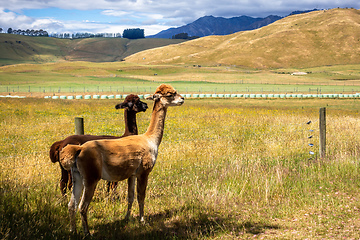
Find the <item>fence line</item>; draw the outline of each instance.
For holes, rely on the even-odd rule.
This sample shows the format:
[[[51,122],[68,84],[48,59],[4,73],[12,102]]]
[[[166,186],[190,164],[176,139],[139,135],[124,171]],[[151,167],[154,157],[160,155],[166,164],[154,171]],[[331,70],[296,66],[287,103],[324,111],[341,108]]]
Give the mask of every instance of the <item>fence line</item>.
[[[222,140],[227,139],[231,140],[234,138],[232,137],[204,137],[202,138],[190,138],[186,139],[172,140],[170,138],[169,142],[177,143],[184,142],[206,141],[209,140]],[[39,151],[26,154],[11,155],[5,156],[1,156],[0,154],[0,159],[6,159],[20,157],[24,157],[36,154],[40,154],[40,153],[44,155],[48,155],[49,152],[44,150],[45,151]],[[25,166],[20,166],[7,168],[3,168],[2,170],[13,169],[25,167],[30,166],[32,165],[23,165]],[[256,136],[259,136],[266,135],[266,132],[265,132],[261,134],[259,134],[255,133]],[[49,163],[47,162],[48,163],[34,164],[35,165],[45,165]],[[302,130],[298,130],[300,131],[295,131],[298,132],[305,132]],[[307,140],[305,139],[300,140],[304,142]],[[298,139],[294,139],[293,141],[299,141]],[[42,139],[46,139],[48,138],[44,138]],[[64,136],[67,137],[68,135]]]
[[[200,99],[203,98],[218,98],[225,99],[229,98],[248,99],[298,99],[319,98],[342,99],[356,99],[360,98],[360,89],[355,90],[351,88],[351,91],[337,91],[338,93],[334,92],[330,94],[329,93],[325,94],[320,93],[312,94],[310,91],[309,94],[305,94],[305,91],[298,92],[294,93],[291,91],[279,91],[275,93],[274,90],[272,93],[266,94],[262,90],[261,93],[252,92],[240,93],[243,91],[236,91],[229,93],[224,92],[219,94],[215,93],[204,93],[200,92],[195,94],[180,94],[186,98]],[[43,98],[48,99],[66,99],[70,100],[79,99],[123,99],[127,96],[126,94],[122,95],[118,94],[116,95],[112,94],[108,95],[85,95],[83,98],[83,95],[76,95],[74,98],[74,95],[58,95],[54,94],[51,96],[47,95]],[[9,95],[0,95],[0,98],[25,98],[25,96],[11,95],[9,92]],[[143,99],[146,96],[151,94],[140,94],[139,97]]]
[[[7,144],[9,143],[11,144],[15,142],[10,140],[23,141],[36,141],[44,139],[49,139],[49,137],[41,137],[43,138],[35,137],[30,137],[22,139],[16,139],[8,137],[3,137],[2,140],[4,140],[8,141]],[[207,129],[204,127],[192,127],[194,128],[188,127],[178,127],[174,128],[171,128],[177,130],[182,130],[186,129],[191,130],[196,130]],[[305,125],[305,123],[286,123],[286,126],[296,126],[300,127]],[[227,128],[222,128],[222,130],[227,129],[225,130],[230,130],[234,128],[239,129],[239,126],[230,126],[225,127]],[[247,123],[245,124],[240,126],[241,127],[246,129],[249,125],[254,126],[258,126],[255,124],[251,124]],[[200,117],[190,117],[192,118],[184,117],[184,118],[188,120],[195,119],[199,119],[204,117],[198,116]],[[69,134],[65,134],[67,135],[55,136],[55,137],[60,139],[65,138],[69,136]],[[105,132],[97,132],[93,133],[90,134],[93,134],[104,135],[107,133]],[[167,119],[178,119],[180,118],[176,117],[167,116]],[[302,130],[296,130],[292,132],[300,132],[304,130]],[[49,125],[41,123],[36,126],[43,125]],[[319,121],[313,121],[313,123],[317,123]],[[65,124],[68,125],[72,122],[69,121],[70,122]],[[220,117],[212,117],[215,118],[220,119]],[[319,131],[316,129],[314,129],[314,131]],[[103,122],[101,121],[96,121],[99,122]],[[104,121],[106,120],[108,119],[104,119]],[[193,140],[195,139],[191,139],[189,140]],[[167,132],[163,133],[166,134],[166,133]],[[85,120],[84,123],[85,125]],[[120,129],[123,130],[125,129]]]
[[[220,85],[221,83],[207,81],[203,81],[209,84],[220,84],[217,86],[205,87],[211,91],[216,93],[223,92],[233,92],[233,87],[242,88],[241,92],[249,92],[254,89],[258,89],[253,92],[264,92],[264,89],[268,89],[272,87],[272,90],[265,91],[266,92],[280,92],[280,88],[283,88],[287,86],[286,90],[281,90],[287,92],[299,92],[299,88],[307,92],[314,92],[318,93],[322,91],[322,87],[326,87],[330,86],[335,87],[351,88],[352,92],[357,91],[352,88],[358,88],[360,84],[353,82],[349,84],[345,82],[340,83],[328,82],[321,83],[303,82],[299,82],[295,83],[291,82],[280,82],[260,81],[260,82],[240,80],[234,80],[225,83],[233,85],[233,86],[227,88]],[[25,85],[17,85],[5,84],[0,88],[0,92],[4,92],[8,93],[12,92],[43,93],[81,93],[93,92],[100,93],[106,92],[123,93],[131,92],[138,93],[143,93],[152,92],[152,89],[157,88],[154,86],[131,86],[114,87],[114,85],[118,85],[118,81],[113,81],[109,86],[105,86],[102,84],[95,84],[88,86],[77,87],[71,86],[66,87],[60,86],[49,86],[49,87]],[[188,87],[181,87],[179,90],[186,93],[188,91]],[[193,92],[205,92],[201,86]]]
[[[319,135],[320,133],[319,142],[320,150],[319,148],[320,157],[325,157],[326,155],[326,113],[325,108],[321,108],[319,118]],[[75,130],[76,134],[84,134],[84,118],[75,118]],[[50,161],[47,162],[13,167],[2,168],[2,171],[17,170],[22,169],[26,167],[30,167],[39,166],[49,165]],[[178,141],[182,141],[193,142],[193,141],[206,140],[233,139],[233,137],[214,137],[210,138],[209,136],[204,138],[182,139]],[[23,155],[0,156],[0,160],[1,159],[20,157],[24,157],[30,155],[42,153],[42,154],[47,155],[49,151],[36,151],[38,152],[33,152],[29,154]],[[37,176],[56,174],[57,173],[49,173],[45,174],[39,173]],[[230,155],[223,155],[222,157],[230,156],[233,157],[236,155],[232,154]],[[291,124],[297,126],[302,126],[305,124]],[[199,130],[204,128],[197,127],[192,129],[194,130],[198,129]],[[266,135],[266,132],[261,134],[255,133],[257,135]],[[178,152],[184,152],[183,150],[179,149]],[[295,130],[297,131],[304,132],[304,130]],[[183,160],[179,156],[179,161]],[[177,128],[180,129],[189,129],[187,128]],[[38,140],[38,138],[30,138],[34,139]],[[306,139],[301,140],[304,142]],[[298,139],[297,139],[293,141],[298,141]],[[243,127],[246,128],[245,124]],[[17,179],[11,179],[14,180],[19,180]],[[46,137],[42,139],[47,139]],[[234,127],[229,127],[232,128]],[[3,182],[5,181],[0,181]]]

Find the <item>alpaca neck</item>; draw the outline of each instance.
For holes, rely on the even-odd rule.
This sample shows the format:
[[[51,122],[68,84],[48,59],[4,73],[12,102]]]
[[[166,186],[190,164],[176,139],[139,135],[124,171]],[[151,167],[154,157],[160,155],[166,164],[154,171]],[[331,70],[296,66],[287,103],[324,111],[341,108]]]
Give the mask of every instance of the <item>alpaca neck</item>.
[[[160,101],[156,101],[154,104],[153,110],[151,118],[150,124],[145,134],[147,136],[151,138],[157,146],[159,146],[161,142],[163,136],[165,120],[166,115],[167,111],[167,108],[161,105]]]
[[[136,120],[136,113],[133,111],[128,111],[126,108],[124,112],[125,128],[125,132],[123,135],[123,136],[136,135],[138,134],[138,132]]]

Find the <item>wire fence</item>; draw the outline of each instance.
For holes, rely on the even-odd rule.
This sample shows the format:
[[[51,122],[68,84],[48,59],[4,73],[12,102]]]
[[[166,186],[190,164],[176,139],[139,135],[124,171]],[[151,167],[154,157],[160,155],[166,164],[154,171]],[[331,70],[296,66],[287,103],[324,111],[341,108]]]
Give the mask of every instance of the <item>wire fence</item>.
[[[162,152],[163,149],[165,153],[170,146],[176,145],[177,147],[170,147],[176,159],[172,159],[177,162],[198,160],[199,158],[212,159],[215,157],[228,158],[241,158],[241,155],[233,151],[227,146],[232,146],[237,139],[237,134],[245,133],[250,135],[254,138],[261,139],[266,138],[272,134],[272,126],[268,127],[266,131],[256,131],[257,126],[255,122],[249,129],[249,124],[229,125],[224,125],[217,129],[206,126],[189,126],[178,127],[171,126],[164,134],[164,138],[158,159],[167,158]],[[9,146],[14,150],[10,151],[0,151],[1,171],[1,176],[0,185],[11,182],[21,188],[29,189],[43,186],[42,183],[32,184],[27,184],[34,178],[57,183],[60,177],[60,169],[51,162],[49,156],[50,145],[54,142],[63,139],[69,135],[58,135],[49,140],[49,137],[40,135],[17,138],[12,136],[5,137],[0,141],[2,150]],[[316,157],[318,151],[315,149],[318,144],[313,141],[318,140],[319,130],[316,126],[319,120],[316,119],[300,123],[292,122],[284,124],[284,134],[296,136],[282,140],[278,137],[272,141],[284,141],[280,144],[289,144],[289,139],[302,147],[302,154],[312,158]],[[203,145],[209,143],[214,143],[214,147],[222,153],[216,154],[210,153],[215,150],[210,147],[203,147],[202,151],[195,150],[190,145]],[[186,117],[180,119],[170,116],[166,120],[184,121],[198,121],[203,118],[200,116],[194,116],[190,119]],[[41,122],[35,127],[43,128],[47,128],[52,124]],[[65,127],[71,126],[75,129],[73,121],[60,123]],[[222,116],[214,116],[213,121],[222,121]],[[36,159],[30,164],[23,159],[25,159]],[[95,121],[101,122],[105,120],[98,116]],[[21,151],[22,148],[28,148],[34,150],[26,151]],[[203,132],[212,132],[206,136]],[[173,134],[181,137],[172,138]],[[99,132],[98,135],[108,134]],[[192,167],[197,168],[196,164]]]
[[[17,144],[23,145],[30,146],[31,143],[37,146],[37,142],[48,142],[48,137],[30,136],[27,138],[16,139],[8,137],[3,138],[1,147],[5,147],[4,142],[7,145],[12,145],[16,149]],[[205,135],[194,138],[178,139],[174,140],[169,137],[168,142],[175,143],[202,141],[207,141],[228,140],[232,140],[234,136],[203,136]],[[0,161],[7,159],[12,159],[20,157],[25,158],[31,156],[42,154],[43,155],[49,155],[49,149],[46,149],[42,151],[37,151],[24,153],[20,154],[8,154],[0,153]],[[291,134],[302,133],[304,136],[311,133],[313,135],[318,133],[318,129],[307,130],[305,124],[303,123],[298,124],[294,123],[290,123],[286,125],[295,127]],[[193,135],[197,135],[197,131],[198,132],[202,131],[207,128],[201,127],[180,127],[175,130],[180,132],[184,131],[193,133]],[[48,165],[47,161],[46,163],[42,163],[27,165],[18,166],[14,167],[2,168],[3,171],[8,170],[23,168],[34,166]],[[221,131],[226,132],[231,132],[235,130],[244,129],[248,126],[228,126],[221,128]],[[269,132],[265,132],[261,133],[254,132],[253,135],[261,139],[261,136],[269,134]],[[308,137],[305,138],[295,139],[292,141],[302,142],[306,142]],[[65,138],[70,135],[62,135],[60,136],[56,136],[56,139],[60,140]],[[39,126],[47,126],[48,124],[44,123],[40,123]],[[106,133],[100,133],[97,135],[109,135]],[[312,124],[317,124],[318,121],[313,121]],[[165,133],[164,136],[168,135],[170,134]],[[64,126],[69,124],[63,123]],[[101,122],[101,120],[98,121]]]
[[[209,86],[177,86],[177,90],[182,93],[197,94],[233,94],[237,93],[241,94],[285,94],[289,93],[298,94],[355,94],[360,92],[360,84],[355,82],[349,83],[335,83],[331,82],[317,83],[306,82],[302,83],[285,82],[281,83],[261,82],[254,82],[241,80],[237,80],[232,83],[227,84],[211,83],[207,83]],[[154,86],[121,86],[116,81],[107,86],[103,83],[96,85],[91,84],[82,86],[44,86],[18,85],[4,84],[0,85],[0,93],[6,93],[6,95],[21,94],[19,93],[28,94],[34,93],[50,96],[59,96],[63,94],[84,94],[100,94],[116,95],[133,93],[140,94],[147,94],[152,93],[156,88],[157,83],[154,83]]]

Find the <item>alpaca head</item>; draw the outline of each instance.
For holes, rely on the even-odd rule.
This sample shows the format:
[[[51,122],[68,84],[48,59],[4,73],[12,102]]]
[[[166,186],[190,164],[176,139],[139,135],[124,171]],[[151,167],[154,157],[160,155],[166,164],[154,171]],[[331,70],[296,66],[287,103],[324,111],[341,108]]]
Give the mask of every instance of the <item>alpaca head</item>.
[[[139,97],[137,95],[131,94],[125,98],[124,102],[116,105],[115,108],[118,109],[122,109],[127,108],[128,111],[132,111],[136,113],[141,112],[145,112],[148,107],[146,103],[141,101]]]
[[[148,99],[154,100],[156,101],[160,101],[161,104],[166,107],[169,106],[179,106],[183,104],[184,102],[184,98],[179,94],[177,92],[172,86],[165,84],[161,84],[156,90],[154,95],[150,96]]]

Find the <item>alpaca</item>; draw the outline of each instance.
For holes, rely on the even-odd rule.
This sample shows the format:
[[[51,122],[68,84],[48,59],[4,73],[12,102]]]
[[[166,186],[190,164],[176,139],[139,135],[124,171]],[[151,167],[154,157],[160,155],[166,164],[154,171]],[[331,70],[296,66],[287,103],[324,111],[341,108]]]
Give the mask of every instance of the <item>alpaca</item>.
[[[137,95],[131,94],[126,97],[123,103],[120,103],[115,106],[116,109],[124,109],[125,131],[122,136],[112,136],[104,135],[100,136],[92,135],[73,135],[66,138],[60,141],[53,143],[51,147],[49,152],[50,158],[53,163],[59,162],[59,154],[62,149],[68,144],[81,145],[88,141],[94,140],[105,139],[116,139],[131,135],[138,135],[138,130],[136,122],[136,114],[139,112],[145,112],[148,107],[146,103],[142,102]],[[70,190],[72,186],[71,172],[64,169],[60,164],[61,171],[60,188],[61,194],[64,196],[66,193],[66,186]],[[107,193],[110,189],[115,190],[118,182],[107,182]]]
[[[176,92],[174,88],[169,85],[163,84],[156,89],[155,94],[148,99],[154,100],[154,104],[149,127],[145,133],[141,135],[134,135],[119,139],[109,140],[100,140],[90,141],[80,146],[76,145],[68,145],[60,152],[60,161],[64,168],[72,171],[73,175],[74,183],[72,194],[69,204],[70,226],[71,231],[76,231],[76,223],[75,219],[76,209],[78,206],[81,216],[83,229],[85,234],[89,234],[87,215],[88,208],[93,196],[97,184],[100,179],[104,179],[110,181],[119,181],[129,179],[128,208],[125,219],[129,218],[131,211],[132,204],[134,200],[135,179],[137,179],[137,196],[139,207],[140,222],[144,223],[144,206],[146,189],[148,181],[148,177],[154,166],[158,155],[158,148],[162,140],[167,109],[170,106],[178,106],[184,104],[184,98]],[[84,188],[81,200],[80,199],[83,188]]]

